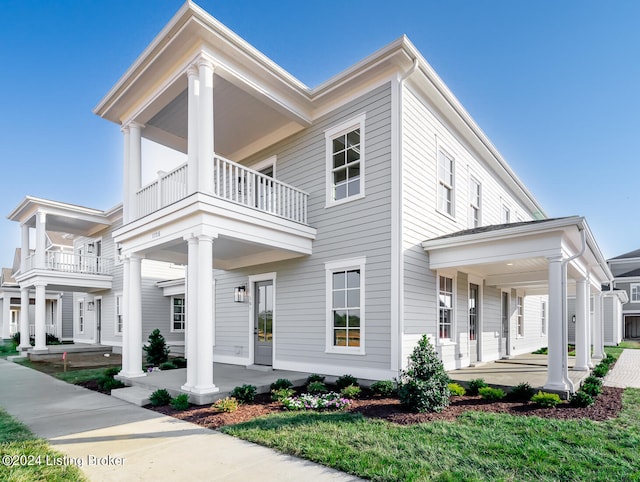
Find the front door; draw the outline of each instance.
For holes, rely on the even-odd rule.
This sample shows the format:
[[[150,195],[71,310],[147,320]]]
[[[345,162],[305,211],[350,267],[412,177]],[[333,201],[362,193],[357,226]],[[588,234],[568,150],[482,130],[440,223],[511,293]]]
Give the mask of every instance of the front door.
[[[258,365],[272,365],[273,327],[273,280],[255,282],[254,288],[254,363]]]
[[[477,340],[478,332],[479,310],[479,285],[470,282],[469,287],[469,328],[470,362],[473,363],[477,362],[479,358],[478,353],[478,344]]]
[[[510,306],[510,296],[508,292],[502,292],[501,297],[501,326],[500,349],[500,357],[504,357],[508,356],[509,352],[509,326],[510,312],[509,314]]]
[[[99,344],[101,343],[101,334],[102,312],[102,299],[99,298],[95,300],[96,325],[96,343]]]

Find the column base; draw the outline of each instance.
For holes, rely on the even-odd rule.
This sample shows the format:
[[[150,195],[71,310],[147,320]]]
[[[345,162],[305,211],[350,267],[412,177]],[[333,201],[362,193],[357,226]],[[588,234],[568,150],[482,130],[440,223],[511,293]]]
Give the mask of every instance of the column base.
[[[574,366],[572,369],[572,371],[588,371],[589,369],[589,367],[587,366]]]
[[[606,357],[602,354],[595,354],[591,357],[595,360],[601,360],[605,358]]]
[[[219,387],[218,387],[213,384],[212,384],[208,386],[196,386],[192,387],[188,390],[189,392],[194,394],[201,395],[215,393],[219,392]]]
[[[570,390],[566,383],[562,382],[563,383],[548,383],[543,386],[544,390],[560,391],[562,392]]]
[[[145,377],[146,373],[142,371],[126,372],[122,371],[118,373],[119,378],[120,377],[127,378],[138,378]]]
[[[48,349],[46,345],[44,346],[36,346],[32,348],[31,352],[35,354],[44,354],[48,353]]]

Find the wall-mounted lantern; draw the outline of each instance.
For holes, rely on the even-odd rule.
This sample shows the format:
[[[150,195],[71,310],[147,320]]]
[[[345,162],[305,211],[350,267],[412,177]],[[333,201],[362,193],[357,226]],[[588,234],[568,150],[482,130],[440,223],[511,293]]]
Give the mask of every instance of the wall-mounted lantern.
[[[93,301],[89,301],[87,304],[87,310],[90,311],[94,311],[95,309],[95,302]]]
[[[240,303],[244,303],[246,299],[246,286],[242,285],[235,288],[234,289],[234,301]]]
[[[572,323],[576,323],[576,315],[574,315],[576,314],[572,315],[571,321]]]

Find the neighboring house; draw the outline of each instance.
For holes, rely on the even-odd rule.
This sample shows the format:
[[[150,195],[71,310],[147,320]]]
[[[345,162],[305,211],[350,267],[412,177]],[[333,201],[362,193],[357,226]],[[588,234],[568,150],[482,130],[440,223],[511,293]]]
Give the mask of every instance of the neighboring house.
[[[592,295],[589,300],[591,328],[593,333],[595,330],[594,322],[595,318],[596,301],[594,296],[600,296],[599,300],[601,312],[599,314],[602,318],[603,322],[601,328],[604,345],[609,346],[616,346],[624,339],[624,325],[623,308],[624,304],[628,302],[628,298],[627,294],[624,290],[616,289],[610,291],[608,285],[604,285],[601,293]],[[576,310],[575,297],[569,297],[568,302],[568,337],[569,343],[575,343],[576,327]]]
[[[609,258],[608,263],[613,274],[613,285],[616,290],[622,290],[627,293],[628,301],[623,307],[623,328],[619,338],[636,339],[640,338],[640,250],[635,250],[610,259]]]
[[[144,377],[141,360],[148,306],[144,301],[143,262],[153,260],[186,265],[186,281],[167,279],[156,284],[171,301],[176,328],[186,327],[187,375],[182,389],[195,399],[217,391],[212,361],[375,379],[396,378],[420,335],[430,336],[448,369],[526,352],[549,344],[549,389],[567,390],[563,359],[567,338],[565,313],[567,288],[578,296],[578,370],[590,365],[588,301],[612,275],[583,217],[547,219],[541,207],[440,78],[405,36],[315,88],[307,87],[193,3],[186,3],[100,102],[93,112],[122,127],[124,148],[123,222],[112,234],[122,253],[123,378]],[[602,317],[594,317],[594,357],[602,357]],[[144,156],[151,144],[162,145],[171,156]]]
[[[58,327],[63,338],[77,343],[100,344],[114,347],[115,352],[122,348],[122,312],[123,282],[122,268],[112,234],[122,223],[122,206],[117,206],[107,212],[65,203],[30,197],[26,197],[10,215],[9,219],[19,222],[22,230],[22,244],[16,269],[11,302],[14,323],[34,326],[30,333],[35,336],[35,351],[46,351],[44,334],[51,332],[49,326],[56,320],[67,320]],[[170,300],[155,286],[158,281],[184,276],[184,268],[146,259],[142,264],[142,283],[146,317],[143,332],[147,335],[156,327],[163,329],[168,342],[176,353],[183,353],[184,335],[178,331],[171,331]],[[19,315],[25,306],[27,315],[23,318]],[[21,346],[27,348],[28,340],[21,340]],[[56,306],[60,315],[55,316]],[[28,248],[35,245],[34,251]]]

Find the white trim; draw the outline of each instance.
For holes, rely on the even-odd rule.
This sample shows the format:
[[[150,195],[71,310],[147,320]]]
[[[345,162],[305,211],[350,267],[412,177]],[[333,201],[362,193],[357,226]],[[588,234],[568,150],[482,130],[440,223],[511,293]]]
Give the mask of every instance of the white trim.
[[[98,300],[100,300],[100,313],[103,323],[104,319],[102,312],[104,308],[102,301],[103,301],[103,296],[94,296],[93,300],[94,306],[94,317],[93,315],[94,321],[94,335],[93,339],[95,344],[101,342],[98,338]],[[101,322],[100,337],[102,339],[103,331],[103,327]]]
[[[632,303],[636,303],[640,302],[640,283],[629,283],[629,302]],[[637,288],[636,292],[637,298],[634,298],[634,292],[633,294],[634,287],[638,287]]]
[[[548,300],[546,299],[542,299],[540,300],[541,304],[541,331],[540,336],[542,337],[547,336],[548,311]]]
[[[436,137],[435,169],[436,197],[436,211],[441,214],[453,220],[456,220],[456,180],[457,168],[456,157],[446,143],[437,136]],[[445,157],[451,161],[451,184],[449,185],[441,181],[440,174],[440,153],[442,153]],[[445,188],[450,189],[451,193],[451,211],[450,213],[440,208],[440,199],[441,185]]]
[[[524,292],[517,290],[515,300],[516,301],[515,312],[514,314],[516,319],[516,338],[521,339],[525,338],[525,306],[524,302],[525,298]]]
[[[477,176],[470,172],[469,174],[468,191],[468,222],[467,224],[469,228],[473,228],[482,226],[482,216],[483,206],[482,197],[483,187],[480,181]],[[472,188],[474,183],[478,185],[477,202],[477,206],[472,202],[472,198],[476,198],[476,193],[472,191]],[[478,209],[478,222],[477,226],[474,224],[473,213],[473,209]]]
[[[255,288],[255,283],[262,281],[272,281],[273,310],[272,315],[272,367],[276,357],[276,343],[277,339],[276,332],[277,319],[276,300],[276,286],[277,272],[269,272],[247,276],[248,277],[250,301],[249,306],[249,322],[248,326],[249,332],[249,355],[248,360],[250,365],[255,363],[255,352],[254,329],[254,313],[255,309],[253,291]]]
[[[331,207],[364,198],[365,196],[365,178],[366,156],[365,127],[366,115],[364,112],[356,116],[324,131],[325,137],[325,159],[326,163],[325,168],[325,208]],[[332,141],[337,137],[348,133],[356,129],[360,129],[360,177],[359,181],[360,185],[359,193],[355,195],[346,197],[338,200],[333,200],[333,181],[332,177],[333,163],[333,148]]]
[[[478,295],[479,307],[477,307],[476,320],[476,333],[477,353],[477,358],[478,362],[484,361],[483,344],[484,307],[485,306],[484,293],[484,280],[477,276],[469,274],[467,281],[468,285],[473,284],[478,285]],[[468,292],[468,298],[470,295],[470,288],[467,286]]]
[[[170,298],[170,333],[185,333],[186,319],[186,294],[179,294],[177,295],[172,295]],[[181,329],[176,329],[174,326],[174,314],[175,316],[174,307],[174,299],[182,299],[183,301],[182,307],[184,312],[182,314],[183,318],[182,322],[183,328]]]
[[[273,179],[276,179],[276,171],[277,155],[274,155],[250,165],[248,167],[253,170],[259,172],[271,166],[273,170]]]
[[[498,350],[498,358],[502,358],[511,355],[511,332],[512,334],[511,325],[511,310],[512,306],[511,291],[510,289],[500,289],[500,319],[499,328],[500,332]],[[503,312],[503,295],[506,294],[508,302],[507,313],[507,333],[505,345],[505,353],[501,353],[502,344],[502,340],[504,337],[503,319],[505,314]]]
[[[122,292],[114,293],[114,336],[122,337],[123,334],[122,325],[120,331],[118,331],[118,311],[120,311],[121,323],[119,324],[123,325],[124,321],[122,309],[123,294]],[[117,300],[120,299],[120,302]]]
[[[240,357],[229,355],[215,354],[214,352],[213,357],[214,363],[222,363],[235,365],[248,366],[253,364],[252,359],[247,357]]]
[[[396,372],[402,367],[402,356],[401,343],[403,331],[404,308],[403,243],[403,174],[402,151],[403,93],[404,85],[402,80],[395,77],[391,83],[391,198],[391,243],[390,326],[390,368]]]
[[[87,301],[83,298],[78,300],[76,304],[77,310],[77,324],[78,334],[85,334],[86,322],[87,322],[86,317],[87,309],[86,311],[85,301]]]
[[[366,276],[365,271],[366,257],[359,257],[347,259],[325,262],[325,292],[326,296],[325,300],[326,304],[325,310],[326,316],[325,345],[325,353],[338,354],[365,355],[366,314],[365,297]],[[357,268],[360,272],[360,298],[359,302],[360,320],[360,346],[356,347],[351,347],[347,346],[343,347],[334,346],[333,339],[333,308],[332,304],[333,296],[333,283],[332,276],[335,271],[344,271]]]
[[[436,296],[436,340],[437,346],[456,345],[456,338],[457,302],[457,272],[446,270],[438,270],[437,273]],[[440,278],[447,278],[452,280],[452,301],[450,327],[450,338],[440,338],[440,304],[439,300],[440,294]]]

